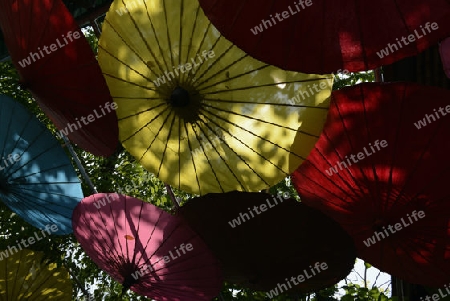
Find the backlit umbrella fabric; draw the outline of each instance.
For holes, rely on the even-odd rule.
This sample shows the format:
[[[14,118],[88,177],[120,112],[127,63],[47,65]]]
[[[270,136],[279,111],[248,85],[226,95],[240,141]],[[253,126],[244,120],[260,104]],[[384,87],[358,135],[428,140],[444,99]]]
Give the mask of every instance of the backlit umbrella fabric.
[[[188,192],[199,194],[237,190],[255,191],[273,186],[297,168],[306,157],[316,141],[325,120],[332,83],[332,75],[310,75],[285,71],[253,59],[224,38],[208,21],[196,0],[190,1],[185,0],[140,2],[130,0],[118,1],[113,2],[104,22],[99,45],[99,62],[111,91],[114,101],[118,103],[119,137],[123,145],[145,168],[170,185]],[[293,144],[297,151],[292,153]]]
[[[198,236],[184,221],[165,212],[153,205],[134,198],[114,193],[98,193],[85,198],[76,208],[73,215],[74,234],[89,257],[103,270],[124,286],[124,290],[130,289],[138,294],[146,296],[156,300],[173,301],[193,301],[202,300],[209,301],[220,292],[222,281],[221,273],[217,260]]]
[[[27,222],[40,229],[44,229],[49,225],[56,225],[58,230],[54,234],[67,234],[72,232],[71,218],[73,210],[83,196],[80,182],[70,160],[58,141],[54,138],[49,130],[33,115],[20,104],[6,96],[0,94],[0,200]]]
[[[13,62],[19,74],[22,87],[28,89],[36,100],[43,111],[53,122],[60,131],[60,135],[65,135],[81,148],[98,156],[108,156],[114,153],[118,145],[118,134],[117,117],[114,110],[115,106],[92,49],[75,21],[61,0],[0,0],[0,28],[3,32],[5,42]]]
[[[222,193],[220,194],[212,193],[201,197],[193,198],[180,208],[177,214],[187,220],[189,224],[204,240],[217,256],[221,262],[225,280],[240,286],[269,293],[276,288],[279,294],[291,290],[304,292],[317,291],[337,283],[348,275],[353,267],[356,257],[356,251],[351,238],[337,223],[319,211],[298,202],[288,196],[275,196],[265,193],[235,192]]]
[[[43,260],[43,253],[24,249],[7,257],[0,260],[0,300],[11,301],[45,301],[49,300],[56,301],[68,301],[72,300],[72,283],[70,279],[69,274],[63,267],[57,267],[55,263],[49,263]],[[8,251],[6,250],[1,250],[0,254]]]
[[[353,238],[358,251],[358,256],[383,271],[410,282],[433,287],[441,287],[450,282],[450,224],[449,217],[450,193],[448,189],[450,178],[450,163],[448,156],[450,149],[449,129],[450,125],[450,94],[448,90],[405,83],[393,83],[387,84],[371,83],[363,84],[333,92],[331,108],[323,133],[306,162],[293,173],[292,179],[303,203],[320,210],[341,224]]]
[[[242,49],[257,59],[284,69],[310,73],[328,73],[346,69],[352,72],[374,69],[382,65],[387,65],[406,57],[415,55],[450,35],[450,2],[446,0],[398,0],[364,1],[342,0],[301,0],[297,1],[289,0],[200,0],[200,4],[211,21],[223,35]]]

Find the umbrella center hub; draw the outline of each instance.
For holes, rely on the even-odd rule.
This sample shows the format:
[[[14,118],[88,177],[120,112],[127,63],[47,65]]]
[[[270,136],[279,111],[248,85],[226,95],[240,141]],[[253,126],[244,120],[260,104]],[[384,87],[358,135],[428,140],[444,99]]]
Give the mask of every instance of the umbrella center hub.
[[[190,103],[190,96],[188,91],[178,86],[173,91],[170,97],[170,104],[175,107],[185,107],[189,105]]]

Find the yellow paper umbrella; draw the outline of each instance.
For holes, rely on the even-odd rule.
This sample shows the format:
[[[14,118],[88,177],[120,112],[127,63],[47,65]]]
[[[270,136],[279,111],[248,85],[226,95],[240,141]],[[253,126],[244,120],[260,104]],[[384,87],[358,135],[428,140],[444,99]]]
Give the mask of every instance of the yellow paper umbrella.
[[[236,190],[247,191],[257,191],[273,185],[297,168],[307,156],[317,140],[326,118],[333,79],[331,75],[310,75],[282,70],[253,59],[222,36],[207,19],[196,0],[152,0],[148,1],[116,0],[112,4],[104,22],[102,35],[99,42],[99,61],[114,99],[118,105],[119,130],[121,143],[145,168],[173,186],[186,191],[199,194]]]
[[[57,268],[55,263],[48,264],[42,261],[43,253],[29,250],[18,250],[18,247],[11,246],[8,250],[0,250],[0,300],[15,301],[27,300],[40,301],[45,301],[49,300],[56,301],[68,301],[72,300],[72,284],[67,271],[63,268]],[[7,252],[18,251],[9,254]]]

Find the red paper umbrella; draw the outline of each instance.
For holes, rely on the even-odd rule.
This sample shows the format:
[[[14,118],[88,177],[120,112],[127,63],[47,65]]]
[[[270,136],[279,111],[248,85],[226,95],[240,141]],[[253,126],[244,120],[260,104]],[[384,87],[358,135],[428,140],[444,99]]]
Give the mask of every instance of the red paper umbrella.
[[[219,293],[222,282],[220,269],[217,261],[201,239],[179,218],[171,215],[150,204],[134,198],[117,194],[105,194],[99,193],[86,198],[74,209],[73,222],[74,234],[87,254],[96,264],[124,286],[124,291],[130,289],[136,293],[150,297],[156,300],[172,301],[197,301],[202,300],[209,301]]]
[[[450,1],[446,0],[359,1],[341,0],[326,1],[322,0],[284,0],[272,1],[250,0],[199,0],[205,13],[224,36],[255,58],[288,70],[295,70],[307,73],[328,73],[343,69],[354,71],[373,69],[379,66],[390,64],[402,58],[417,54],[450,34]]]
[[[61,0],[0,0],[0,27],[3,31],[5,41],[13,62],[18,70],[22,86],[29,90],[47,115],[55,124],[62,134],[67,136],[80,147],[96,155],[109,156],[114,152],[118,144],[118,133],[117,118],[115,112],[116,105],[112,99],[96,59],[88,43],[80,29]]]
[[[221,261],[225,280],[251,289],[265,291],[269,294],[282,293],[291,289],[306,292],[328,287],[338,282],[350,272],[354,264],[356,253],[352,240],[338,224],[320,212],[286,197],[277,197],[264,193],[231,192],[220,194],[211,193],[191,200],[184,206],[180,208],[179,213],[204,240]]]
[[[448,157],[450,150],[450,91],[442,89],[402,83],[388,84],[372,84],[360,85],[334,92],[331,108],[323,133],[307,160],[293,175],[293,181],[304,203],[320,210],[339,222],[353,238],[358,251],[358,256],[382,270],[410,282],[430,286],[442,286],[450,282],[450,221],[448,213],[450,209],[450,192],[447,187],[450,180],[450,161]]]

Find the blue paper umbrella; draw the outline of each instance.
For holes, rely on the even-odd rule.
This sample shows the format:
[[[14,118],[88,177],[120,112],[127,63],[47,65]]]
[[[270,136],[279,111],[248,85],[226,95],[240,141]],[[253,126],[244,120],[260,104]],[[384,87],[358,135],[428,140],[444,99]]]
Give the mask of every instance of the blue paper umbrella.
[[[0,94],[0,200],[26,221],[36,227],[42,229],[54,225],[58,226],[54,234],[67,234],[72,232],[71,219],[73,210],[83,197],[80,181],[68,157],[59,143],[41,122],[21,105],[8,97]]]

